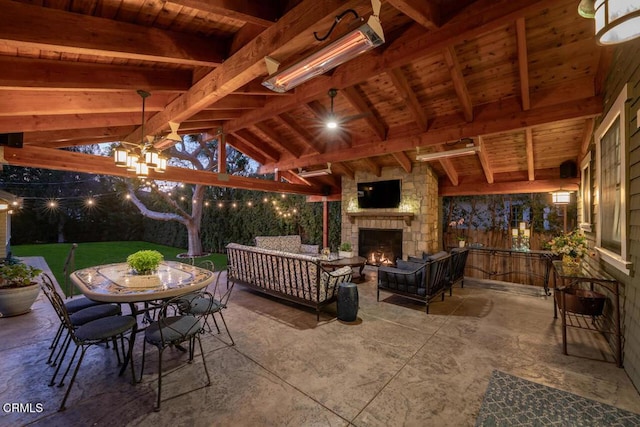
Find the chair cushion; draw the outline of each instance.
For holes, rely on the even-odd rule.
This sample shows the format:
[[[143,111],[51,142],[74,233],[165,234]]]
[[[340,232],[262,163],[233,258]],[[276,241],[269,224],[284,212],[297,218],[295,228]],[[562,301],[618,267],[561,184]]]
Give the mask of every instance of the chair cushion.
[[[90,307],[98,305],[103,304],[102,302],[97,302],[85,297],[81,297],[79,298],[73,299],[69,301],[64,304],[69,314],[71,314],[77,311]]]
[[[427,262],[425,258],[410,256],[409,256],[407,260],[408,261],[410,262],[423,264]]]
[[[185,341],[197,333],[202,329],[202,325],[198,318],[191,315],[183,315],[163,318],[151,324],[145,331],[145,339],[150,343],[156,345],[162,345],[163,343],[180,342]],[[162,335],[160,330],[162,326]]]
[[[396,268],[403,270],[408,270],[412,271],[417,269],[421,267],[425,263],[422,261],[416,262],[411,260],[405,261],[398,259],[396,262]]]
[[[217,312],[221,310],[221,304],[219,300],[213,299],[197,296],[191,299],[190,303],[187,308],[188,312],[194,315],[201,315],[209,313],[213,313]]]
[[[110,316],[115,316],[121,314],[120,306],[113,304],[101,304],[99,305],[91,306],[76,312],[70,315],[71,323],[75,326],[80,326],[97,319]]]
[[[131,316],[110,316],[91,321],[77,328],[75,331],[76,336],[83,341],[93,341],[104,340],[123,333],[133,328],[137,321]]]

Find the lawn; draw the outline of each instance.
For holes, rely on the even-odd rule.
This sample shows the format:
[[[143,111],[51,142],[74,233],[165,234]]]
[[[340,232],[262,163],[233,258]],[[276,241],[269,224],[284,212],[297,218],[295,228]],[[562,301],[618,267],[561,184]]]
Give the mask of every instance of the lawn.
[[[121,262],[125,262],[127,256],[139,250],[156,250],[163,254],[165,259],[189,263],[190,259],[176,259],[177,255],[186,252],[184,248],[178,248],[139,241],[119,241],[117,242],[101,242],[79,243],[75,251],[75,265],[71,268],[75,270],[95,265]],[[16,245],[11,247],[12,253],[16,257],[37,256],[44,257],[59,284],[64,287],[64,279],[63,268],[71,247],[72,243],[62,243],[58,244],[46,244]],[[227,257],[223,254],[213,254],[204,258],[198,258],[196,263],[205,260],[213,261],[217,270],[226,269]]]

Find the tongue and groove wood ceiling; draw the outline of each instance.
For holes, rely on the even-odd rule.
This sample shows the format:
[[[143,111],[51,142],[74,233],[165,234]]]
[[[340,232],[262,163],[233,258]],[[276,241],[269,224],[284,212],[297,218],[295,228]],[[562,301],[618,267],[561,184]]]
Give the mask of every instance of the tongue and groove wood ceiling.
[[[611,62],[611,51],[595,44],[593,22],[577,15],[577,1],[539,0],[383,0],[380,17],[387,43],[286,93],[277,95],[260,85],[267,75],[265,55],[286,63],[304,56],[323,44],[314,39],[313,32],[325,34],[341,11],[353,9],[366,19],[372,12],[369,0],[236,1],[220,0],[0,0],[3,22],[0,28],[0,133],[24,132],[24,148],[3,147],[3,163],[121,175],[126,174],[109,158],[69,152],[61,148],[113,141],[141,141],[141,99],[136,92],[139,88],[152,93],[146,102],[145,134],[162,135],[169,132],[169,121],[180,123],[179,133],[224,134],[226,142],[259,162],[263,173],[277,172],[277,181],[258,180],[170,168],[163,179],[307,194],[339,193],[341,176],[353,177],[362,169],[379,176],[383,167],[399,167],[411,172],[417,154],[460,148],[467,137],[482,148],[476,155],[429,161],[440,178],[440,195],[550,191],[575,180],[560,180],[559,164],[570,159],[578,163],[588,147],[595,117],[602,112],[601,87]],[[338,89],[334,109],[337,116],[352,118],[332,132],[321,124],[330,107],[330,88]],[[331,162],[332,176],[299,178],[298,171],[325,167]],[[341,21],[334,33],[339,37],[350,25]]]

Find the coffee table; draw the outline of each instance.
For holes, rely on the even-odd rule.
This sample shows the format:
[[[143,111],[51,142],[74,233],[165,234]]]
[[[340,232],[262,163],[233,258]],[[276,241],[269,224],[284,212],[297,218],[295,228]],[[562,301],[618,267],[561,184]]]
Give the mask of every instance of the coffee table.
[[[346,266],[355,267],[359,268],[359,276],[351,279],[360,282],[364,282],[366,278],[363,272],[364,267],[366,263],[366,258],[358,256],[355,256],[350,258],[341,258],[333,260],[321,261],[321,264],[325,267],[336,269]]]

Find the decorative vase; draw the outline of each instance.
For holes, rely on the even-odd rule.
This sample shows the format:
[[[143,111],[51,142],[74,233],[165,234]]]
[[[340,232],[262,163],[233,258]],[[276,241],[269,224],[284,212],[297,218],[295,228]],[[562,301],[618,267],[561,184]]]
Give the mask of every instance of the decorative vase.
[[[352,258],[353,256],[353,251],[339,251],[338,254],[340,258]]]
[[[458,243],[460,248],[461,248],[465,247],[466,241],[464,240],[459,240]]]

